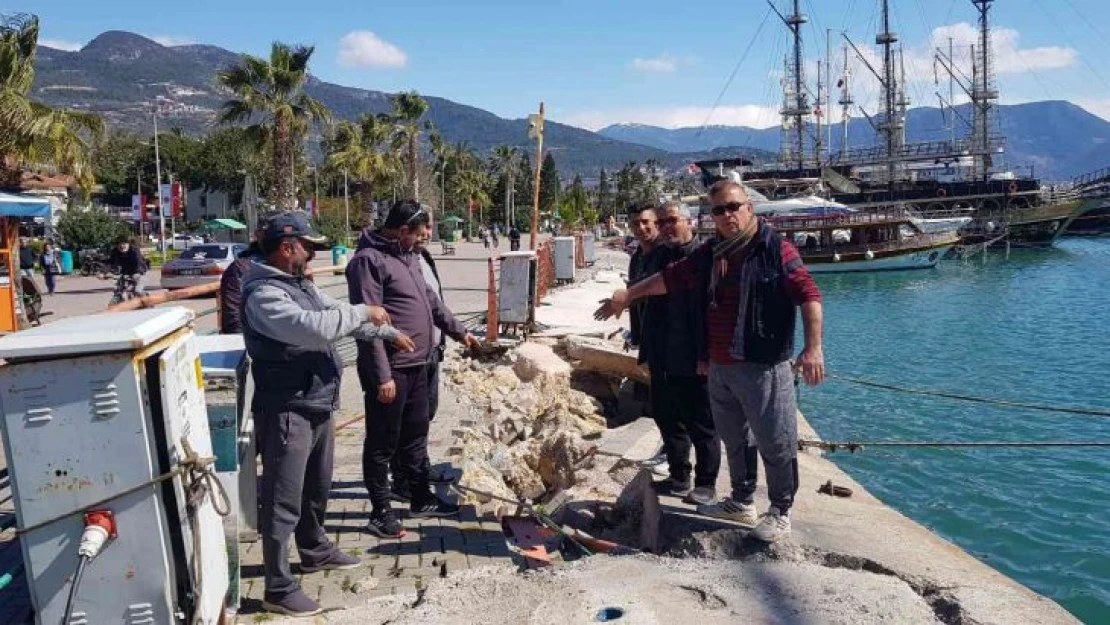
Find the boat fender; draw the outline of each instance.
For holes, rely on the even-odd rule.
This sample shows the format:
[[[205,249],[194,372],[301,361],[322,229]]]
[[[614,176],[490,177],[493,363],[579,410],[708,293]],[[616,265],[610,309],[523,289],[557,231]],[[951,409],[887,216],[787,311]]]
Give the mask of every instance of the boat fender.
[[[841,258],[840,254],[835,252],[832,258],[834,263],[835,262],[840,262]]]
[[[873,251],[869,250],[866,250],[864,255],[867,260],[872,260],[874,259],[874,255]]]
[[[945,188],[941,187],[943,188],[938,188],[937,193],[937,197],[942,197],[946,196],[947,192]]]
[[[1010,182],[1007,188],[1008,188],[1008,192],[1012,194],[1016,192],[1017,190],[1017,186],[1015,182]]]

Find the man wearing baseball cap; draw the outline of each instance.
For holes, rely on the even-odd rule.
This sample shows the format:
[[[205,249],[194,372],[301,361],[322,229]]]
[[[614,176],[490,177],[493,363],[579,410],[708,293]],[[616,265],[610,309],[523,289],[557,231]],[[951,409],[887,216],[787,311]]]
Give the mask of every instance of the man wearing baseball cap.
[[[305,212],[285,212],[270,217],[261,231],[260,244],[263,259],[253,259],[244,275],[242,290],[242,328],[245,345],[251,358],[255,391],[252,404],[263,468],[260,484],[260,521],[265,577],[264,610],[294,616],[319,614],[320,606],[303,592],[291,572],[287,557],[290,536],[295,539],[302,572],[358,568],[361,561],[342,552],[329,540],[323,527],[332,479],[334,440],[333,411],[339,407],[339,391],[343,365],[333,343],[347,335],[366,341],[387,340],[402,352],[413,351],[413,341],[390,325],[389,315],[379,306],[349,305],[328,297],[304,276],[313,257],[312,244],[326,241],[311,226]]]

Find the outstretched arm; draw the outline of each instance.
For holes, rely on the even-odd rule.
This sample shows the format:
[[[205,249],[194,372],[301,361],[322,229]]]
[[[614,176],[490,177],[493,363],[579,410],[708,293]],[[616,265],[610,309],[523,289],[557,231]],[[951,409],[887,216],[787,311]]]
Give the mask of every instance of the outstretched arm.
[[[620,317],[621,313],[637,300],[647,297],[666,294],[668,292],[666,283],[662,274],[656,274],[628,288],[615,291],[612,297],[602,300],[601,305],[595,312],[594,317],[598,320],[605,320],[612,317]]]

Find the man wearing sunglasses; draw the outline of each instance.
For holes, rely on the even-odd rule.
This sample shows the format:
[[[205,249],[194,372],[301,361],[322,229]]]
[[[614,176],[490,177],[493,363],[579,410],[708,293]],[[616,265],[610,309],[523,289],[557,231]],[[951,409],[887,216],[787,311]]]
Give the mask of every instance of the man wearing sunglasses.
[[[673,292],[697,290],[707,295],[706,328],[710,363],[708,384],[714,424],[725,445],[731,480],[731,496],[715,504],[698,507],[700,513],[754,527],[752,536],[768,543],[790,536],[789,512],[798,488],[796,407],[790,358],[793,354],[796,311],[801,307],[806,345],[796,361],[807,384],[819,384],[825,377],[822,343],[821,294],[793,245],[756,218],[744,187],[727,179],[713,185],[708,194],[717,236],[658,275],[613,294],[594,314],[601,320],[617,315],[639,299]],[[753,439],[766,469],[770,507],[759,519],[753,506],[758,464],[749,442]]]
[[[668,293],[660,313],[652,316],[644,333],[641,355],[646,352],[651,375],[652,414],[660,430],[671,477],[655,484],[660,493],[680,497],[687,503],[710,504],[716,500],[715,486],[721,461],[720,440],[717,436],[711,414],[707,388],[708,350],[705,338],[705,293],[694,290]],[[667,263],[677,262],[693,253],[699,245],[695,237],[689,208],[679,202],[667,202],[659,211],[658,227]],[[695,453],[695,466],[691,468],[690,457],[691,448]]]
[[[390,349],[380,342],[358,342],[358,371],[364,394],[366,429],[362,462],[364,477],[372,508],[367,530],[380,537],[399,538],[405,531],[391,510],[390,460],[399,453],[400,478],[409,485],[411,514],[415,517],[448,516],[457,512],[459,507],[440,500],[430,488],[427,457],[427,439],[429,423],[428,365],[434,345],[436,327],[455,340],[475,347],[478,343],[454,317],[428,284],[422,269],[417,245],[426,235],[431,220],[428,211],[414,200],[401,200],[392,207],[381,229],[363,231],[356,256],[349,262],[346,272],[351,303],[366,303],[384,307],[396,327],[412,338],[416,347],[411,353]]]

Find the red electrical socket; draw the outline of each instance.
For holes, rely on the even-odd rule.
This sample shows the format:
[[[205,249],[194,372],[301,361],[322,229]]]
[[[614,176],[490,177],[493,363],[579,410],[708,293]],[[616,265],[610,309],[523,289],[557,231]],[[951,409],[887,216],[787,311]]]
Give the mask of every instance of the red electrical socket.
[[[112,539],[117,537],[117,529],[113,513],[108,510],[101,510],[99,511],[91,511],[84,514],[84,521],[86,527],[94,525],[104,528]]]

